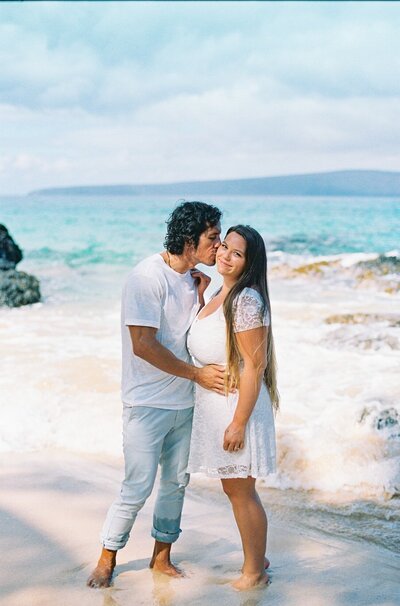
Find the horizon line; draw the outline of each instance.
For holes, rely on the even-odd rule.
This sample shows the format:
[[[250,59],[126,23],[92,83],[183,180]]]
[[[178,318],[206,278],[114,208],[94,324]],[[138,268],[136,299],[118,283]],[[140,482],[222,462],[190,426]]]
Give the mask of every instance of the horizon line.
[[[119,182],[98,184],[85,184],[63,185],[45,187],[37,188],[21,194],[3,194],[6,195],[31,195],[45,191],[61,189],[90,188],[125,187],[145,187],[183,185],[187,185],[211,183],[217,183],[241,181],[255,181],[265,179],[285,178],[298,177],[328,175],[343,173],[383,173],[395,175],[400,174],[400,171],[379,169],[355,169],[351,168],[349,169],[338,169],[316,172],[292,173],[288,174],[268,175],[253,177],[240,177],[216,179],[207,179],[195,180],[197,179],[160,182],[153,182],[139,183],[127,182],[123,183]]]

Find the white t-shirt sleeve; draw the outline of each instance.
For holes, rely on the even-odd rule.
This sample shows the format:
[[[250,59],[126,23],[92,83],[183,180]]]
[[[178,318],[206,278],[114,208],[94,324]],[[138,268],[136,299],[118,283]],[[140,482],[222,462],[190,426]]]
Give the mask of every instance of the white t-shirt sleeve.
[[[159,329],[161,317],[163,301],[163,289],[158,277],[133,273],[127,280],[124,291],[123,304],[123,312],[124,324],[127,326],[140,326],[153,327]]]

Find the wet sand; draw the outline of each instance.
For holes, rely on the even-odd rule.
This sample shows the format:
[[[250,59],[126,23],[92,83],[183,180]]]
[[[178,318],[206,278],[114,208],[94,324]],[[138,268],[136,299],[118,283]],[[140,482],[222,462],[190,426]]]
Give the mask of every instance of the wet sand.
[[[173,580],[151,572],[148,567],[153,541],[150,536],[153,496],[146,504],[138,518],[127,547],[119,553],[113,588],[99,590],[86,588],[85,581],[96,561],[99,550],[98,535],[106,510],[118,491],[122,470],[121,461],[47,451],[39,453],[3,455],[0,460],[0,544],[3,561],[0,571],[0,604],[6,606],[176,606],[218,604],[222,606],[341,606],[395,606],[398,602],[399,558],[383,549],[337,538],[312,537],[294,528],[270,524],[268,556],[271,560],[271,583],[267,588],[241,593],[235,592],[228,583],[238,574],[241,563],[240,542],[228,504],[208,491],[188,489],[182,525],[183,533],[173,550],[175,562],[186,571],[186,578]]]

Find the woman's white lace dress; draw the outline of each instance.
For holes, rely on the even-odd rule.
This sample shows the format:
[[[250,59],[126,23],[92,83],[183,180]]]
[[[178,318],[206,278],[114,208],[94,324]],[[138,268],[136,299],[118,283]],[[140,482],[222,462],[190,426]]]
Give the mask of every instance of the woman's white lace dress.
[[[224,433],[233,417],[239,396],[239,392],[223,396],[196,385],[195,405],[188,472],[201,472],[211,477],[222,478],[230,478],[263,477],[275,471],[275,438],[274,417],[270,399],[266,386],[262,383],[261,391],[246,428],[244,449],[231,453],[223,450]],[[196,366],[201,367],[211,363],[226,365],[226,328],[222,305],[213,313],[203,318],[196,318],[188,334],[188,347]],[[234,328],[236,333],[269,324],[268,312],[262,314],[263,303],[261,297],[257,291],[251,288],[245,288],[238,297],[234,306]]]

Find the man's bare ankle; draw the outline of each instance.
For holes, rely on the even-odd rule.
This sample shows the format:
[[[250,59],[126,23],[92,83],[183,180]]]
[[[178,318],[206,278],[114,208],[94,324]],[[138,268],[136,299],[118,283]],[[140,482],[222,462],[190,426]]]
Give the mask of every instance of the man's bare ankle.
[[[102,551],[99,560],[99,562],[110,563],[110,564],[115,566],[116,561],[116,557],[117,551],[113,550],[110,550],[104,547],[103,546]]]
[[[114,551],[103,548],[96,567],[87,580],[87,585],[92,588],[107,587],[111,586],[112,577],[116,563],[116,551]]]
[[[157,541],[155,541],[152,557],[152,560],[163,561],[169,561],[172,544],[168,543],[164,543]]]

